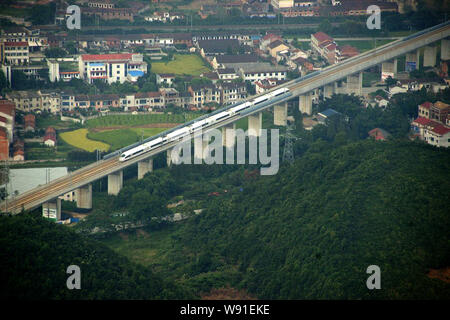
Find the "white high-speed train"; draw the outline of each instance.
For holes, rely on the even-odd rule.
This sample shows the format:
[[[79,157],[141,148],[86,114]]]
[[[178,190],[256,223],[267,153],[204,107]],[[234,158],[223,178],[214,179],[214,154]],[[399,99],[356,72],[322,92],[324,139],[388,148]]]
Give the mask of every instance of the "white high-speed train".
[[[164,144],[178,140],[180,140],[185,136],[193,133],[205,127],[225,120],[237,115],[241,112],[252,107],[256,106],[273,98],[289,92],[289,89],[285,88],[281,88],[244,103],[223,111],[201,120],[197,121],[190,125],[176,130],[162,137],[160,137],[140,145],[124,152],[120,155],[119,161],[125,161],[152,150]]]

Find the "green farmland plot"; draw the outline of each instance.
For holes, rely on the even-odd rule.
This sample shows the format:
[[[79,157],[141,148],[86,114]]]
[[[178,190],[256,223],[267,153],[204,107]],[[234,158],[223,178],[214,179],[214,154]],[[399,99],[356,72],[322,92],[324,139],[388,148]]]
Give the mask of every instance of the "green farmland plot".
[[[205,65],[203,61],[198,55],[190,54],[174,54],[174,60],[167,62],[152,62],[152,72],[157,73],[172,73],[178,75],[187,75],[198,76],[203,73],[211,70]]]
[[[131,128],[127,129],[110,130],[99,132],[90,132],[87,136],[89,139],[99,141],[107,144],[111,146],[111,151],[116,150],[134,143],[139,141],[141,137],[144,139],[157,134],[167,129],[168,128]]]

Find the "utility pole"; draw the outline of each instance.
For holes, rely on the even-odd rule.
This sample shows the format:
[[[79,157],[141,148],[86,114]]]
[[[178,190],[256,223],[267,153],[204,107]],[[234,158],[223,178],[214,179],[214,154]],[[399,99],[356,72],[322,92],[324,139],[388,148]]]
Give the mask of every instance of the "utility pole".
[[[293,139],[298,139],[292,134],[292,130],[295,129],[295,125],[287,121],[285,139],[285,144],[283,152],[283,156],[282,161],[291,164],[294,162]]]

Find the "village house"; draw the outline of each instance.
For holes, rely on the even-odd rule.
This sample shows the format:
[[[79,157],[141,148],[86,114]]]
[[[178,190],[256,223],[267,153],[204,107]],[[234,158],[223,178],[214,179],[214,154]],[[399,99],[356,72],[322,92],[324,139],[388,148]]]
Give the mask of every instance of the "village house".
[[[211,85],[205,84],[207,85],[190,85],[188,88],[188,92],[190,92],[193,99],[192,103],[197,107],[200,108],[204,107],[205,104],[212,103],[220,104],[220,91],[215,85]]]
[[[246,98],[247,97],[247,93],[246,84],[243,82],[229,82],[227,83],[223,83],[220,85],[221,95],[220,103],[224,105],[227,105],[239,102]]]
[[[381,128],[374,128],[368,132],[369,137],[370,137],[378,141],[383,141],[387,139],[391,136],[391,134],[385,130]]]
[[[244,54],[230,55],[224,54],[226,55],[222,55],[214,56],[211,62],[212,67],[216,70],[219,69],[227,68],[238,69],[245,64],[258,62],[258,58],[256,55],[250,54]]]
[[[52,127],[48,127],[45,132],[44,138],[43,141],[45,145],[51,147],[55,147],[56,145],[57,140],[56,137],[56,132],[54,128]]]
[[[34,132],[35,130],[35,116],[32,114],[28,114],[24,116],[24,131],[27,132]]]
[[[160,73],[162,74],[156,74],[156,83],[159,85],[165,85],[170,86],[172,85],[175,78],[175,75],[173,74],[164,74]]]

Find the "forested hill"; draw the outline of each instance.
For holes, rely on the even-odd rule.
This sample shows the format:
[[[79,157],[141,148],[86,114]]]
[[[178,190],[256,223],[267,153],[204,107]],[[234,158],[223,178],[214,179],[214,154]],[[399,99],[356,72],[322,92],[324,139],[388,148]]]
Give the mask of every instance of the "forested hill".
[[[206,212],[186,222],[178,231],[176,237],[205,261],[203,272],[219,272],[223,263],[238,270],[239,276],[230,284],[245,289],[260,298],[281,299],[407,299],[450,298],[450,284],[427,276],[429,269],[437,269],[450,266],[450,220],[448,199],[450,187],[450,151],[412,142],[378,142],[367,140],[328,150],[309,151],[288,168],[283,168],[276,176],[259,178],[243,184],[243,192],[236,192],[232,197],[212,199]],[[368,290],[366,268],[371,265],[378,265],[381,269],[381,290]]]
[[[0,217],[0,299],[10,298],[29,299],[181,299],[190,297],[184,290],[170,282],[164,280],[147,269],[130,262],[102,244],[92,240],[87,240],[66,227],[49,222],[40,217],[21,214],[13,217]],[[79,265],[81,272],[81,290],[69,290],[66,286],[67,279],[70,275],[65,273],[68,265]]]

